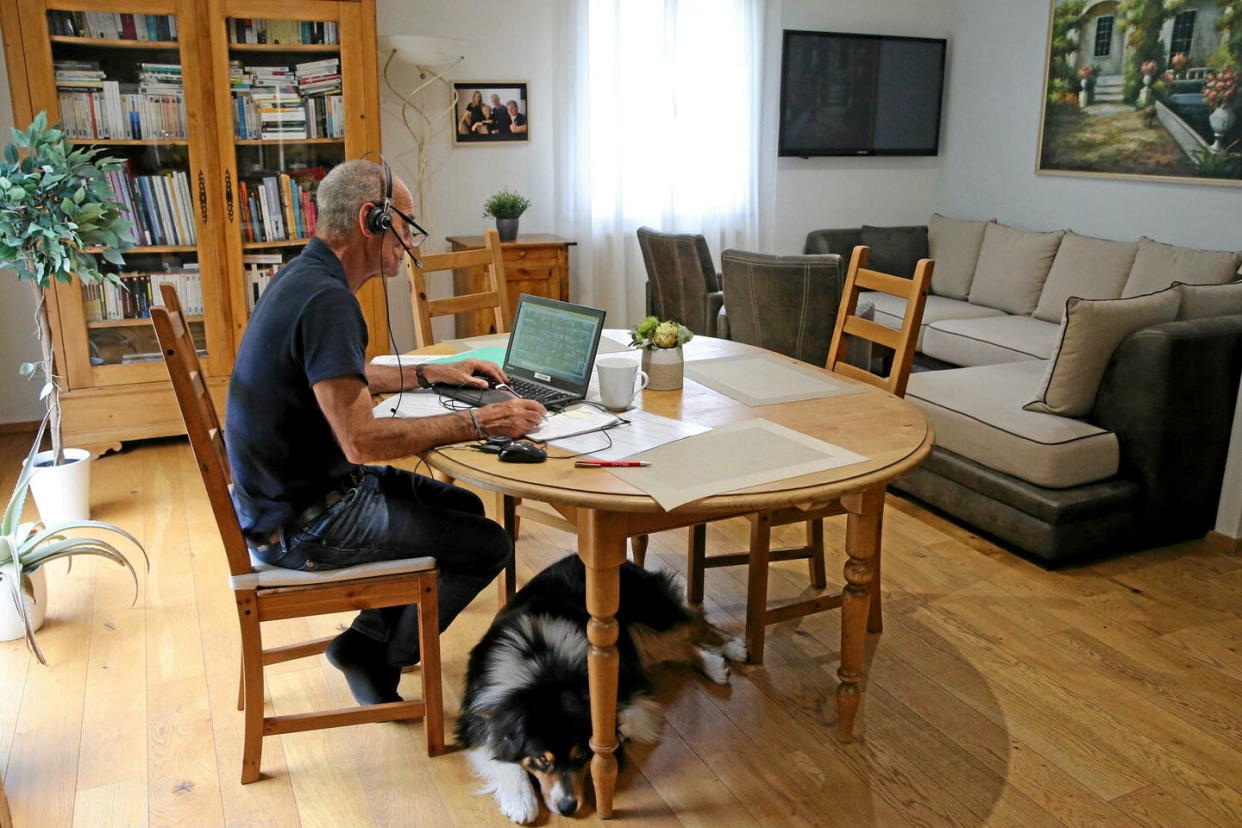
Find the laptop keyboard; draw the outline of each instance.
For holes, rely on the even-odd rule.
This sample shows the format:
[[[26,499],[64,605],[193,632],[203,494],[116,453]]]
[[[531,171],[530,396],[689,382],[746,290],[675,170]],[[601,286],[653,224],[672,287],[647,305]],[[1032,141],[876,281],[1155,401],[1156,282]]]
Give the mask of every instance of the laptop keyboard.
[[[570,399],[572,395],[566,392],[543,386],[518,378],[511,378],[507,385],[521,397],[537,401],[545,405]]]

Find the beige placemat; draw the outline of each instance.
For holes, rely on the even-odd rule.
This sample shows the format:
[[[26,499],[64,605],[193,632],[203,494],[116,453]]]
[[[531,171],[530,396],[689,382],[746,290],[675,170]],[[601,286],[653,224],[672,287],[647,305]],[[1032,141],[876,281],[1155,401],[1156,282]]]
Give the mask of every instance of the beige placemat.
[[[608,469],[613,474],[650,495],[668,512],[689,502],[713,495],[867,461],[866,457],[763,419],[752,419],[715,428],[711,431],[633,455],[626,459],[650,461],[650,467]]]
[[[865,387],[837,380],[807,365],[789,361],[769,354],[720,357],[685,363],[685,376],[735,400],[751,407],[860,393],[869,389]]]

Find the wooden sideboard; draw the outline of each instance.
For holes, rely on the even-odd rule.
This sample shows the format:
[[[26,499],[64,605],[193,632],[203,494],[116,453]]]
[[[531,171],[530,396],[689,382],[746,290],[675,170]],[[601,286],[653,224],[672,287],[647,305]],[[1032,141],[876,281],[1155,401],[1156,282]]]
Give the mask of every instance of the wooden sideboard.
[[[502,244],[507,290],[511,309],[515,308],[519,295],[524,293],[565,301],[569,299],[569,280],[568,249],[577,242],[549,234],[520,234],[516,241]],[[493,333],[494,323],[489,311],[456,315],[456,336],[463,337]],[[483,267],[455,270],[453,280],[455,294],[478,292],[484,288]],[[484,247],[483,235],[446,237],[454,252]]]

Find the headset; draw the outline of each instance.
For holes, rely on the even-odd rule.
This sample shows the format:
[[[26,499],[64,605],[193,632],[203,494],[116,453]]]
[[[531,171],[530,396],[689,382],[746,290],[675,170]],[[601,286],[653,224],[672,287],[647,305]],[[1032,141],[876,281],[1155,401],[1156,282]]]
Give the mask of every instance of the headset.
[[[426,237],[430,234],[411,217],[399,210],[392,204],[393,188],[393,178],[390,166],[380,153],[370,150],[362,156],[374,155],[378,158],[383,170],[383,197],[381,202],[374,204],[368,212],[365,221],[366,226],[369,231],[378,235],[392,233],[407,254],[418,267],[422,268],[422,264],[412,249],[395,229],[392,214],[396,214],[408,225]]]

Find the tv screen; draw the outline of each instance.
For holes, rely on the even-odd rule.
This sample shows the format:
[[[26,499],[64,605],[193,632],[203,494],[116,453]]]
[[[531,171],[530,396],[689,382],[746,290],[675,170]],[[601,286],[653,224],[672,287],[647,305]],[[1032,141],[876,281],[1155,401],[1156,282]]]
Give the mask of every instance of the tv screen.
[[[798,157],[844,155],[934,155],[938,153],[939,132],[946,40],[938,39],[787,30],[784,34],[780,107],[779,155]]]

